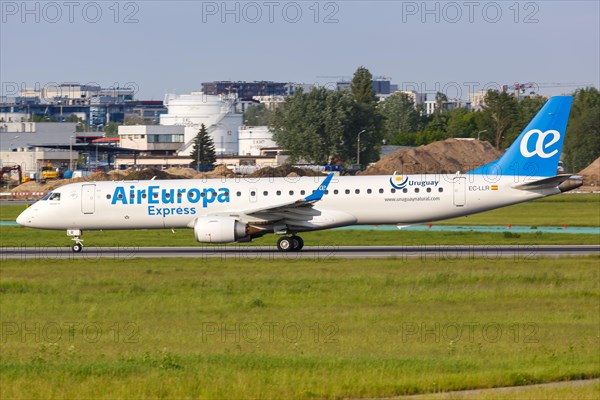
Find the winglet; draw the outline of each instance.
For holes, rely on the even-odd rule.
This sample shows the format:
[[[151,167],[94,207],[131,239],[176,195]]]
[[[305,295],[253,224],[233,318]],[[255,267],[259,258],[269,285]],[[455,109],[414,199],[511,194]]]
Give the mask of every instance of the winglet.
[[[334,173],[330,173],[314,192],[305,198],[304,200],[308,202],[315,202],[321,200],[325,193],[334,175]]]

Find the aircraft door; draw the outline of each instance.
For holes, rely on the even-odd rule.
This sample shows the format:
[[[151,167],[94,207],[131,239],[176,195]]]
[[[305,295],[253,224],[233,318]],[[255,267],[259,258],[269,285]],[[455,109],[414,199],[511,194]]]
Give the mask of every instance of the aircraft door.
[[[466,202],[466,177],[455,177],[453,181],[453,194],[454,204],[456,207],[460,207],[465,206]]]
[[[81,203],[81,207],[82,213],[87,214],[93,214],[95,211],[95,184],[82,184]]]
[[[254,203],[257,202],[257,193],[258,193],[256,188],[251,188],[249,193],[250,197],[250,203]]]

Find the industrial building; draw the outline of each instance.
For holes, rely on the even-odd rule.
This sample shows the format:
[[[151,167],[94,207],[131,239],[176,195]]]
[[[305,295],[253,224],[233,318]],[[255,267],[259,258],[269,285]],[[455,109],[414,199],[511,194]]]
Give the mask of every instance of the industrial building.
[[[239,81],[235,82],[229,81],[216,81],[212,82],[202,82],[202,92],[208,95],[234,95],[241,99],[250,99],[256,96],[281,96],[292,95],[294,92],[294,84],[289,83],[266,81],[257,81],[251,82]]]
[[[44,148],[44,145],[51,145],[75,143],[76,139],[75,123],[27,122],[0,122],[0,167],[16,165],[20,165],[24,174],[30,175],[35,173],[45,166],[68,167],[70,159],[77,159],[78,153],[74,151]]]
[[[45,118],[50,121],[63,122],[73,116],[85,122],[86,127],[96,130],[101,130],[108,122],[123,123],[128,116],[144,120],[148,123],[158,123],[159,116],[168,111],[161,101],[154,101],[134,100],[134,90],[129,88],[104,88],[94,85],[85,85],[74,83],[64,83],[59,85],[48,85],[42,88],[25,88],[15,96],[4,96],[0,101],[0,122],[21,122],[30,121],[36,118]]]

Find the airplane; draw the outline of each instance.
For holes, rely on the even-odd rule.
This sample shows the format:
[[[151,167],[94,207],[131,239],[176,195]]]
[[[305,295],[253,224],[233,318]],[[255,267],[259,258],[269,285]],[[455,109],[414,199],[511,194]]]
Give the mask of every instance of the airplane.
[[[268,178],[243,178],[86,182],[68,184],[54,190],[22,212],[15,221],[22,226],[42,229],[65,230],[74,242],[72,250],[79,253],[83,248],[82,231],[101,230],[189,228],[194,230],[195,239],[201,243],[221,243],[246,242],[270,233],[281,235],[277,242],[279,251],[300,251],[305,243],[298,233],[354,225],[372,225],[395,224],[399,227],[468,215],[565,192],[581,186],[581,178],[567,174],[556,175],[572,100],[572,96],[556,96],[549,99],[505,153],[497,160],[468,172],[445,174],[358,176],[339,176]]]

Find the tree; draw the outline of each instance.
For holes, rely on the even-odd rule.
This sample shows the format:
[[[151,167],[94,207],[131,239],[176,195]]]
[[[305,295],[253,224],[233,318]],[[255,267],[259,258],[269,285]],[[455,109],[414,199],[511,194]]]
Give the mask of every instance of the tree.
[[[312,163],[322,164],[338,160],[344,162],[355,162],[357,157],[358,136],[360,132],[360,162],[367,163],[378,158],[382,135],[382,118],[377,109],[378,101],[373,90],[371,74],[365,67],[359,67],[351,84],[352,91],[330,91],[323,87],[314,89],[307,93],[299,90],[292,96],[287,97],[285,103],[275,110],[273,120],[274,140],[288,151],[292,162],[302,159]]]
[[[378,101],[376,94],[373,88],[372,75],[366,67],[360,66],[355,72],[351,84],[351,92],[355,101],[360,104],[371,105],[375,105]]]
[[[106,124],[104,128],[105,136],[108,137],[118,137],[118,124],[115,122],[111,121]]]
[[[564,145],[564,160],[568,171],[577,172],[583,169],[600,156],[600,94],[597,89],[593,88],[579,89],[575,92]]]
[[[502,144],[507,142],[504,137],[509,131],[518,115],[518,103],[514,96],[505,92],[500,92],[493,90],[489,90],[485,97],[485,108],[482,112],[486,127],[484,128],[488,134],[491,134],[493,143],[496,148],[500,149]]]
[[[192,151],[191,156],[193,160],[190,164],[190,167],[203,171],[213,170],[216,159],[214,142],[208,133],[204,124],[201,124],[200,130],[194,140],[193,150]]]
[[[359,132],[362,132],[360,138],[360,160],[362,164],[366,164],[370,162],[375,161],[379,158],[379,151],[383,137],[382,127],[383,123],[383,119],[377,109],[378,99],[373,88],[372,76],[367,68],[361,66],[356,70],[351,83],[351,91],[354,104],[352,114],[353,118],[351,126],[351,130],[355,136],[355,154],[357,151]]]
[[[347,140],[351,132],[352,112],[353,103],[350,94],[343,92],[335,92],[322,88],[316,88],[307,93],[300,90],[293,95],[287,98],[284,104],[276,109],[273,119],[274,131],[273,139],[288,151],[293,162],[302,159],[312,163],[322,164],[329,163],[333,158],[347,160],[349,152],[356,151],[356,147],[351,146],[355,142]]]
[[[257,104],[255,105],[249,105],[246,109],[244,113],[244,124],[250,126],[260,126],[269,125],[272,117],[272,112],[263,104]]]
[[[448,137],[458,137],[462,138],[467,137],[477,138],[478,129],[475,117],[476,113],[470,111],[463,107],[457,108],[448,112],[448,117],[446,129]]]
[[[383,136],[390,144],[398,138],[411,133],[414,133],[421,129],[420,124],[420,117],[418,112],[415,108],[412,99],[405,93],[397,92],[387,97],[380,105],[379,108],[380,113],[384,119],[383,124]]]
[[[441,92],[437,92],[435,98],[436,103],[436,107],[434,111],[436,113],[440,113],[444,111],[444,103],[448,101],[447,95]]]

